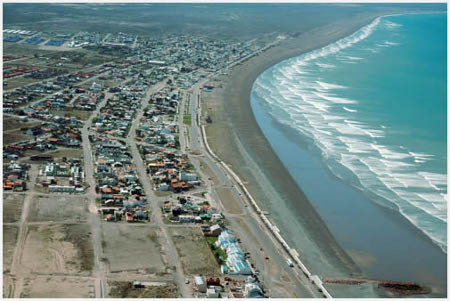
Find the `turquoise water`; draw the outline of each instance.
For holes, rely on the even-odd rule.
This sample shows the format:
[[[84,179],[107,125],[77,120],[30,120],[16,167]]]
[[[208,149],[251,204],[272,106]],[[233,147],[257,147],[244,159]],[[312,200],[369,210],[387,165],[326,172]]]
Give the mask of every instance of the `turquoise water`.
[[[282,62],[268,69],[255,80],[251,96],[252,106],[258,123],[280,159],[316,207],[333,233],[345,249],[364,249],[378,257],[379,270],[399,263],[398,278],[411,274],[400,254],[391,263],[388,258],[394,258],[393,253],[404,251],[416,244],[416,250],[411,252],[415,265],[436,250],[417,240],[401,229],[400,215],[391,215],[391,228],[383,229],[386,238],[391,236],[390,246],[371,246],[371,239],[340,237],[340,233],[357,236],[355,229],[349,230],[351,225],[363,229],[367,224],[380,222],[386,214],[374,221],[370,216],[378,216],[377,208],[362,203],[367,199],[401,214],[418,230],[429,238],[436,248],[446,253],[447,203],[447,107],[446,14],[413,14],[381,17],[352,35],[323,48]],[[350,205],[341,200],[344,210],[339,207],[339,196],[331,197],[333,191],[317,191],[318,182],[332,189],[360,202]],[[313,162],[317,158],[341,182],[341,186],[317,169]],[[428,265],[436,264],[433,272],[436,277],[445,277],[445,268],[439,269],[445,259],[445,254]],[[342,185],[350,186],[365,196],[361,197],[348,189],[342,193]],[[398,246],[398,250],[388,251],[400,242],[411,246]],[[356,212],[348,213],[361,206],[361,216]],[[338,219],[344,217],[353,216],[344,223]],[[381,237],[373,238],[373,242],[383,243]],[[294,142],[302,140],[302,148]],[[313,159],[303,159],[313,153]],[[388,227],[386,221],[378,227]]]

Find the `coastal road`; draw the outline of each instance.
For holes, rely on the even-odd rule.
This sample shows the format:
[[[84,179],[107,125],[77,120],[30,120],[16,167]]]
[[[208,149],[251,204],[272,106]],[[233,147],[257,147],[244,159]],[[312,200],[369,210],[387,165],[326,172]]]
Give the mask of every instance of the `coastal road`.
[[[190,108],[189,112],[192,117],[192,124],[189,131],[191,150],[196,153],[200,152],[202,154],[201,158],[196,158],[191,154],[189,154],[190,159],[199,171],[199,163],[207,165],[217,179],[219,184],[213,185],[208,179],[207,183],[208,189],[213,197],[221,202],[228,201],[221,199],[215,190],[215,188],[225,187],[230,190],[242,209],[243,214],[226,214],[227,218],[232,222],[232,230],[237,231],[238,237],[244,238],[253,235],[253,239],[250,241],[243,240],[243,245],[251,254],[251,258],[254,262],[256,267],[260,272],[266,287],[272,290],[271,295],[279,297],[293,296],[300,297],[324,297],[311,283],[310,280],[306,278],[298,267],[291,268],[287,266],[286,261],[290,256],[285,250],[262,222],[259,216],[253,209],[248,200],[245,199],[244,194],[228,173],[208,153],[202,139],[200,125],[197,121],[200,121],[201,111],[199,104],[200,87],[209,80],[210,76],[203,81],[193,86],[190,101]],[[220,206],[225,213],[227,206],[222,204]],[[202,176],[206,180],[208,177]]]

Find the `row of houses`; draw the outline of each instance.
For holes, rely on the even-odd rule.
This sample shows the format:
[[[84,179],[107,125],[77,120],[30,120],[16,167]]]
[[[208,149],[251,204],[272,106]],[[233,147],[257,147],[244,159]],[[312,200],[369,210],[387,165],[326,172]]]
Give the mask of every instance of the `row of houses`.
[[[100,112],[94,120],[92,129],[98,132],[113,136],[124,138],[126,137],[134,119],[137,111],[140,108],[142,99],[144,95],[143,91],[150,85],[144,81],[137,80],[132,84],[128,84],[119,88],[120,91],[116,92],[112,98],[108,99],[104,107],[101,108]]]
[[[42,82],[24,86],[11,90],[3,91],[3,97],[4,107],[8,107],[15,108],[23,105],[29,102],[36,101],[58,92],[63,93],[56,96],[62,96],[62,94],[69,94],[73,92],[73,87],[85,80],[93,76],[107,71],[109,69],[103,66],[94,72],[78,72],[65,75],[58,75],[66,72],[56,69],[47,69],[35,74],[35,78],[45,78],[57,76],[55,80]],[[56,100],[60,98],[58,97],[52,100]]]
[[[45,164],[39,171],[38,183],[49,192],[57,192],[80,193],[84,192],[84,184],[85,176],[82,165],[81,160],[72,158],[63,158],[61,161],[57,162],[52,161]]]
[[[139,148],[146,166],[146,170],[152,180],[155,191],[172,191],[177,193],[189,191],[197,186],[201,186],[201,182],[193,168],[188,162],[187,155],[183,154],[176,150],[158,147],[157,145],[140,145]]]
[[[218,277],[206,277],[199,275],[194,277],[195,285],[194,289],[196,292],[196,298],[201,298],[265,298],[264,290],[257,278],[250,276],[244,279],[237,279],[226,276],[222,279]]]
[[[11,161],[11,162],[3,164],[3,190],[6,191],[10,190],[17,191],[22,191],[26,190],[27,186],[26,187],[26,182],[29,178],[28,173],[30,166],[27,164],[20,163],[16,161]]]
[[[223,215],[204,198],[196,196],[180,196],[175,199],[165,201],[162,210],[165,217],[171,222],[184,223],[215,224],[220,223],[224,220]],[[211,231],[207,232],[212,236],[217,236],[218,234],[214,228],[212,232],[209,228],[203,232]]]
[[[137,136],[139,141],[151,144],[155,144],[167,147],[177,148],[179,144],[177,133],[178,133],[178,126],[175,120],[175,113],[176,113],[180,97],[179,92],[173,89],[167,88],[151,96],[149,107],[145,108],[145,112],[136,131]]]
[[[149,84],[141,80],[133,80],[114,89],[112,98],[108,99],[104,107],[100,108],[100,113],[94,118],[89,139],[93,149],[95,164],[96,189],[100,196],[101,207],[100,211],[104,219],[111,222],[115,221],[140,222],[149,220],[148,204],[139,178],[132,162],[132,157],[125,142],[116,137],[126,138],[137,111],[141,105],[143,95]]]

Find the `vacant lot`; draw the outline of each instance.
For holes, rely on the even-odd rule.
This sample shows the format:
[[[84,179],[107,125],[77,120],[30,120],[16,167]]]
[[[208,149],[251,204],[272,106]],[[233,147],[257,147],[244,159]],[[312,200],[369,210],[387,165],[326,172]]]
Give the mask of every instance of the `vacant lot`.
[[[28,219],[29,222],[44,221],[50,221],[79,222],[84,222],[87,220],[88,210],[88,200],[80,196],[81,197],[67,196],[63,196],[50,193],[48,197],[39,196],[34,198],[30,206],[30,213]]]
[[[68,117],[74,117],[81,120],[87,120],[90,116],[93,113],[90,111],[74,110],[68,109],[62,110],[51,110],[50,112],[54,115]]]
[[[80,278],[75,278],[63,276],[58,277],[52,276],[39,276],[33,279],[26,279],[25,282],[24,289],[21,295],[21,298],[84,298],[95,297],[93,280]]]
[[[26,140],[30,138],[30,136],[24,135],[20,129],[16,129],[18,130],[14,130],[6,132],[3,133],[3,143],[5,144],[9,144],[22,141],[22,140]]]
[[[110,287],[111,287],[110,291],[109,296],[113,298],[177,298],[179,294],[176,285],[171,283],[154,286],[147,286],[144,288],[134,288],[132,282],[114,281],[109,283]]]
[[[102,223],[102,243],[104,252],[108,262],[111,272],[130,271],[136,271],[141,270],[148,274],[165,273],[166,269],[161,256],[160,244],[157,235],[156,230],[151,228],[147,225]]]
[[[56,150],[54,150],[43,152],[36,150],[26,150],[24,154],[26,155],[24,156],[41,155],[50,155],[55,159],[64,158],[62,157],[81,159],[83,155],[83,150],[80,148],[68,148],[60,147]],[[32,161],[28,159],[27,160],[23,160],[24,163],[29,163],[36,164],[36,161]]]
[[[14,297],[12,296],[14,284],[14,282],[13,278],[9,275],[4,273],[3,276],[3,298],[10,298]]]
[[[89,274],[92,269],[94,261],[93,249],[88,225],[71,225],[58,224],[54,225],[29,225],[20,266],[26,271],[42,274]]]
[[[218,263],[215,258],[199,228],[188,228],[172,227],[170,230],[172,236],[178,253],[181,259],[184,270],[186,274],[195,275],[199,274],[211,276],[215,275],[220,276],[221,274]]]
[[[233,214],[243,214],[242,207],[236,198],[235,194],[233,192],[230,188],[225,188],[219,187],[221,188],[216,188],[216,191],[222,203],[226,210],[226,212]]]
[[[80,148],[64,148],[60,147],[62,148],[58,148],[58,150],[50,152],[48,152],[45,154],[52,155],[53,158],[60,158],[64,157],[69,158],[82,158],[83,156],[83,150]]]
[[[16,88],[21,86],[30,84],[35,82],[42,81],[41,79],[26,78],[22,76],[18,76],[16,77],[10,78],[6,81],[7,85],[5,88],[5,90],[15,89]]]
[[[19,228],[16,226],[4,225],[3,228],[3,271],[9,271],[11,267],[12,259],[14,251],[17,241],[17,237]]]
[[[23,195],[4,193],[3,196],[3,222],[6,223],[12,223],[17,222],[19,221],[21,216],[24,199],[24,195]]]
[[[4,116],[3,123],[3,132],[13,130],[19,130],[22,128],[28,128],[37,126],[38,125],[42,123],[38,121],[30,121],[24,122],[20,121],[16,118],[15,118],[8,116]]]

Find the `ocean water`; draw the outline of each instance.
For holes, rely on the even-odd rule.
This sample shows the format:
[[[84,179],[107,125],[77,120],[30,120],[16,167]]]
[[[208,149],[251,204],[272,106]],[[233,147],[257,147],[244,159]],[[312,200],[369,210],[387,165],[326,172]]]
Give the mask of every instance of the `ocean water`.
[[[251,103],[255,118],[272,147],[295,180],[306,194],[340,244],[370,277],[420,282],[439,286],[442,294],[446,294],[447,210],[447,69],[446,14],[411,14],[381,17],[349,36],[325,47],[282,62],[268,69],[255,80],[251,95]],[[289,225],[283,225],[286,215],[293,215],[289,223],[294,224],[295,214],[288,210],[278,216],[279,227],[288,230]],[[327,271],[321,271],[319,263],[312,269],[326,276]],[[295,246],[301,250],[306,246]]]
[[[446,252],[447,202],[447,154],[446,53],[446,14],[415,14],[380,17],[350,36],[318,50],[281,62],[266,71],[255,81],[252,92],[252,102],[257,102],[274,118],[308,140],[320,153],[322,159],[335,175],[365,192],[374,201],[398,211]],[[284,162],[287,166],[292,162]]]

